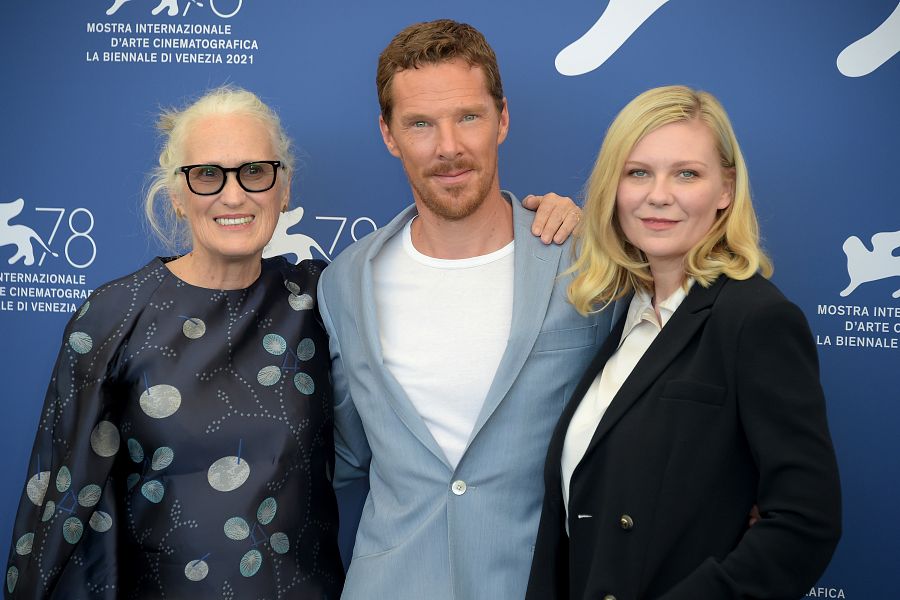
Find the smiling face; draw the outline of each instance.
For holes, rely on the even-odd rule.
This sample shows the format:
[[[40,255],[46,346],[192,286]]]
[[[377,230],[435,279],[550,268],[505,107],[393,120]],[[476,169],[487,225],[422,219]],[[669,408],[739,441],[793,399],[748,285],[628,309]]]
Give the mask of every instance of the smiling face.
[[[246,192],[237,183],[234,172],[227,174],[225,187],[216,195],[196,195],[189,190],[183,175],[179,174],[177,188],[172,195],[175,208],[186,216],[191,230],[193,257],[213,270],[231,263],[259,263],[264,246],[270,241],[281,211],[288,206],[290,181],[280,173],[273,188],[263,192]],[[187,134],[184,146],[183,165],[213,164],[225,167],[236,167],[247,162],[276,159],[269,133],[261,121],[248,115],[231,114],[203,117],[193,124]]]
[[[683,269],[684,256],[705,237],[715,222],[717,211],[728,207],[732,198],[732,181],[730,171],[722,167],[712,131],[699,119],[666,124],[644,136],[633,148],[626,161],[618,184],[616,200],[616,215],[623,232],[630,243],[644,252],[652,271]]]
[[[482,68],[469,66],[465,61],[455,59],[435,64],[428,64],[396,73],[391,84],[393,108],[390,124],[380,119],[381,132],[388,150],[402,161],[420,211],[427,210],[446,220],[457,221],[475,213],[490,194],[500,195],[497,173],[497,151],[507,134],[509,121],[505,100],[502,111],[498,113],[495,100],[488,91]]]

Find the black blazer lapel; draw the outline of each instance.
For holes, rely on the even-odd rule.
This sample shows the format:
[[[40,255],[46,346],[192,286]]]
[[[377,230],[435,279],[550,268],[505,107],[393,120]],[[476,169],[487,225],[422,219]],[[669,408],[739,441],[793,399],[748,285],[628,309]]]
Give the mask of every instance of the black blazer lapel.
[[[709,288],[703,288],[698,283],[694,285],[682,303],[639,361],[614,398],[600,422],[588,447],[585,455],[591,452],[601,440],[643,394],[690,342],[696,332],[701,328],[708,318],[715,300],[728,278],[721,275]],[[606,358],[587,383],[587,387],[604,366],[611,353]],[[579,384],[580,396],[576,396],[579,400],[587,390],[584,379]],[[617,327],[620,337],[622,330]]]

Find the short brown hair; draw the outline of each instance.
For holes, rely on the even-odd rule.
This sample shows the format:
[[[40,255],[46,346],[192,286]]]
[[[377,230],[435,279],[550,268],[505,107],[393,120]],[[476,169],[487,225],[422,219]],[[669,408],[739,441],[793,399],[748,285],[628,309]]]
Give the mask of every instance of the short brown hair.
[[[469,65],[480,67],[485,74],[488,91],[495,101],[498,111],[502,112],[504,95],[496,55],[482,34],[470,25],[447,19],[441,19],[410,25],[397,34],[379,56],[376,78],[377,91],[383,120],[390,124],[392,109],[391,83],[396,72],[429,64],[434,64],[457,59],[465,60]]]

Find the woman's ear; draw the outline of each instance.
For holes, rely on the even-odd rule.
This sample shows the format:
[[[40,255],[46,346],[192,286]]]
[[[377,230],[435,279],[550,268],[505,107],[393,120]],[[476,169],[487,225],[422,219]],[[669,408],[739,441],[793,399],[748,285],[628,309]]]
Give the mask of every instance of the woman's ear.
[[[183,219],[186,215],[184,210],[179,199],[175,195],[171,195],[171,202],[173,210],[177,219]]]
[[[281,202],[281,212],[284,213],[288,211],[290,203],[290,192],[291,188],[292,178],[291,174],[287,174],[283,181],[283,186]]]
[[[735,192],[736,175],[734,166],[732,167],[723,169],[723,191],[719,202],[717,205],[717,209],[721,210],[725,209],[730,205],[734,198]]]

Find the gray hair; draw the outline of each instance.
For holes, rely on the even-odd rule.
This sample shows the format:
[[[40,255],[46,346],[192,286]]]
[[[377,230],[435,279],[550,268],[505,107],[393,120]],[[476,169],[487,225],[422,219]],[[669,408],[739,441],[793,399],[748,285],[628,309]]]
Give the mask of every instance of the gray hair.
[[[278,115],[256,95],[244,89],[228,85],[212,89],[183,109],[170,108],[162,110],[156,126],[164,141],[159,157],[159,166],[152,171],[144,199],[144,213],[151,231],[170,251],[188,247],[190,243],[190,228],[186,220],[178,219],[171,201],[172,191],[178,183],[177,168],[183,164],[184,147],[188,132],[196,121],[209,116],[240,114],[257,118],[269,132],[276,159],[281,161],[286,176],[283,181],[289,181],[294,168],[294,159],[289,138],[282,127]]]

